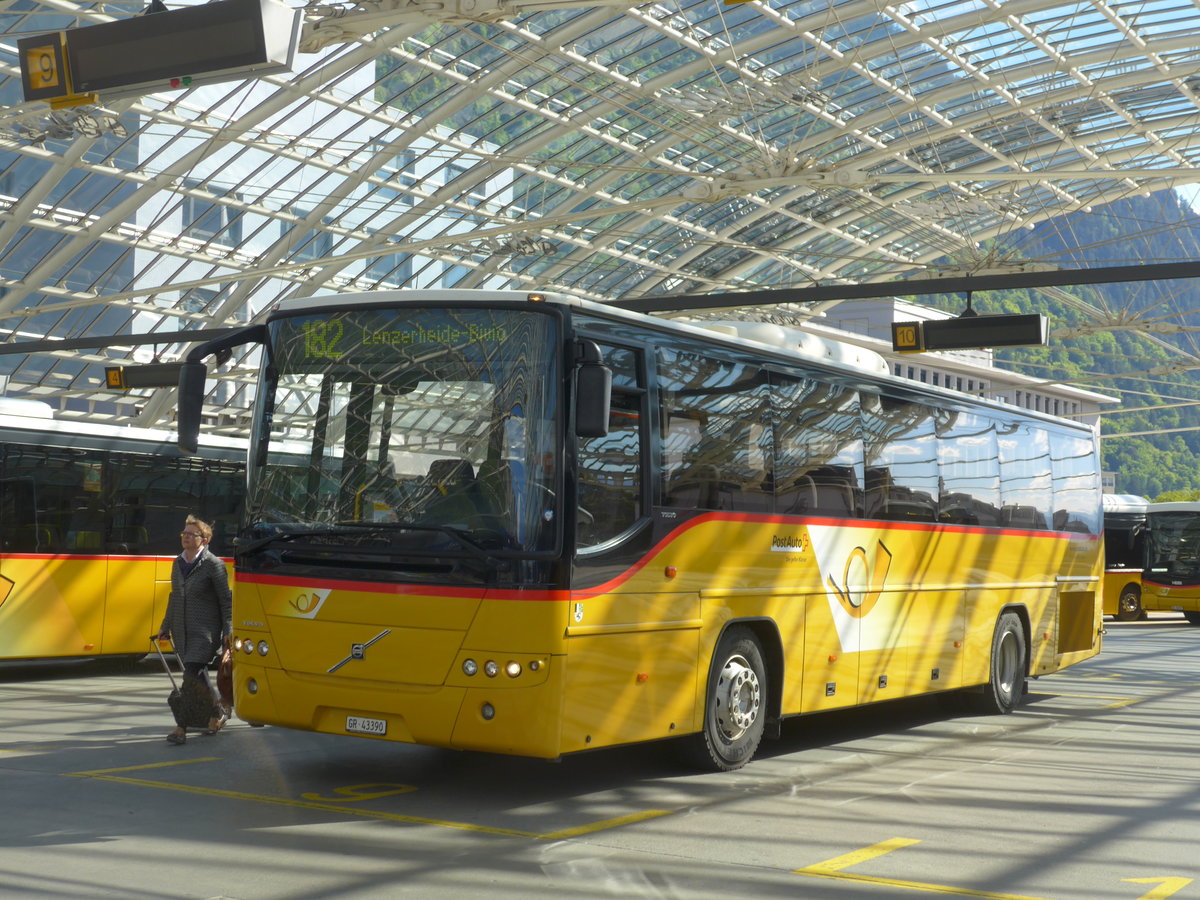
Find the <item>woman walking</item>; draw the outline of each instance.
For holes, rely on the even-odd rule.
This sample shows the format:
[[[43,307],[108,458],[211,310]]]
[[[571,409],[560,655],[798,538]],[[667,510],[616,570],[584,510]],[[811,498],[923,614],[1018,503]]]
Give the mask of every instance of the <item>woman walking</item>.
[[[173,563],[170,595],[166,612],[157,637],[160,641],[171,638],[184,670],[184,678],[196,678],[213,697],[213,710],[205,734],[216,734],[228,720],[229,710],[221,706],[213,692],[207,673],[208,666],[231,635],[231,611],[232,597],[224,562],[207,548],[212,536],[212,526],[189,514],[180,535],[182,551]],[[180,745],[186,742],[186,727],[178,726],[166,735],[169,742]]]

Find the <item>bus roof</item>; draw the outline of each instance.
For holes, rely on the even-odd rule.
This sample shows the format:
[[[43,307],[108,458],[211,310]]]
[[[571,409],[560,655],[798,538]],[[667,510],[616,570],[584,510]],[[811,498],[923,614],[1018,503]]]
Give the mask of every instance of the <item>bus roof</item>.
[[[348,293],[330,293],[279,301],[272,310],[270,316],[338,306],[370,306],[424,299],[445,303],[544,302],[578,308],[607,318],[639,323],[661,330],[694,335],[703,339],[739,345],[749,342],[781,354],[834,369],[872,377],[927,396],[962,396],[974,405],[994,408],[1006,414],[1054,422],[1067,427],[1094,433],[1093,429],[1084,423],[1010,405],[948,388],[935,388],[893,376],[885,358],[874,351],[812,334],[796,328],[761,322],[669,319],[626,310],[603,303],[555,292],[509,290],[446,289],[403,289]]]
[[[1148,514],[1164,512],[1195,512],[1200,513],[1200,501],[1188,501],[1184,502],[1173,502],[1153,503],[1149,504],[1147,510]]]
[[[32,407],[15,408],[7,404],[0,404],[0,436],[23,436],[51,439],[56,445],[83,448],[99,448],[116,440],[155,447],[155,452],[166,452],[170,455],[185,455],[178,452],[176,434],[171,431],[89,422],[85,420],[55,419]],[[214,435],[203,435],[200,450],[231,451],[244,454],[246,450],[246,440]]]
[[[1143,497],[1136,495],[1114,494],[1102,494],[1102,509],[1105,514],[1114,513],[1145,513],[1151,504]]]

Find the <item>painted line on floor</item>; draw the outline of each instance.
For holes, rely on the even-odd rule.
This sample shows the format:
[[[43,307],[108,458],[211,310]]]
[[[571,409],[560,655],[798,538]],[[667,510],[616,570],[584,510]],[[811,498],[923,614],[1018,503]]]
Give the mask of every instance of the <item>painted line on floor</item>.
[[[829,860],[795,870],[794,874],[932,893],[992,900],[1047,900],[1030,896],[1001,893],[929,883],[918,882],[845,872],[846,868],[881,857],[893,851],[917,844],[920,840],[893,838]]]
[[[219,757],[205,757],[189,760],[154,763],[145,765],[67,773],[67,776],[167,790],[226,799],[240,800],[293,808],[309,809],[345,815],[453,829],[476,833],[541,840],[555,840],[612,829],[672,814],[666,810],[649,810],[547,833],[542,833],[356,808],[343,803],[275,797],[231,790],[180,784],[133,777],[119,773],[168,767],[193,763],[219,761]]]
[[[1104,708],[1109,709],[1119,708],[1132,705],[1143,702],[1151,698],[1133,698],[1126,696],[1063,693],[1057,693],[1052,696],[1076,699],[1110,700],[1114,702],[1105,705]]]
[[[920,843],[919,839],[893,838],[810,866],[794,870],[795,874],[946,895],[975,898],[982,900],[1047,900],[1042,898],[959,887],[874,876],[861,875],[843,871],[850,867],[882,857],[891,852]],[[1157,885],[1135,900],[1165,900],[1193,882],[1191,878],[1176,876],[1121,879],[1127,883]]]

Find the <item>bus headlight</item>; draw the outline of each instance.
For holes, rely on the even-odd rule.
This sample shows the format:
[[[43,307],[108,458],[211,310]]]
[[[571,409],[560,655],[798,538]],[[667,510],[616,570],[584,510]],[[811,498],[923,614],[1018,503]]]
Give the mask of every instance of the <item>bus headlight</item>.
[[[499,665],[494,661],[490,660],[485,663],[484,670],[485,674],[490,678],[495,677],[499,672]]]
[[[478,663],[473,659],[468,658],[463,662],[462,667],[463,672],[468,676],[474,676],[478,671]]]
[[[247,655],[251,655],[255,652],[256,646],[254,640],[246,640],[243,644],[243,650]]]
[[[516,678],[521,674],[522,668],[520,663],[515,661],[509,661],[505,667],[505,673],[511,678]]]
[[[261,640],[258,644],[257,651],[260,656],[266,656],[269,651],[269,647],[267,641]]]

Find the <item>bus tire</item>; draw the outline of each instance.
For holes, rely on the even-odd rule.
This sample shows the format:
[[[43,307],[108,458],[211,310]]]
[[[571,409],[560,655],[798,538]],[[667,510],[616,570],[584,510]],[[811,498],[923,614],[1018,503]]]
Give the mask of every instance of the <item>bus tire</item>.
[[[752,758],[763,735],[768,706],[766,694],[768,684],[761,646],[752,631],[745,626],[733,625],[722,634],[712,660],[706,693],[703,731],[690,737],[692,759],[702,768],[730,771],[740,768]]]
[[[1200,626],[1200,612],[1194,611],[1183,611],[1182,615],[1189,624],[1196,626]]]
[[[1133,621],[1141,619],[1144,615],[1141,602],[1141,591],[1139,586],[1131,583],[1123,588],[1118,599],[1118,610],[1114,618],[1120,621]]]
[[[1007,714],[1012,712],[1020,702],[1025,692],[1028,668],[1027,661],[1027,644],[1024,629],[1018,614],[1007,610],[998,617],[993,637],[989,667],[989,681],[984,687],[978,706],[981,712],[992,714]]]

